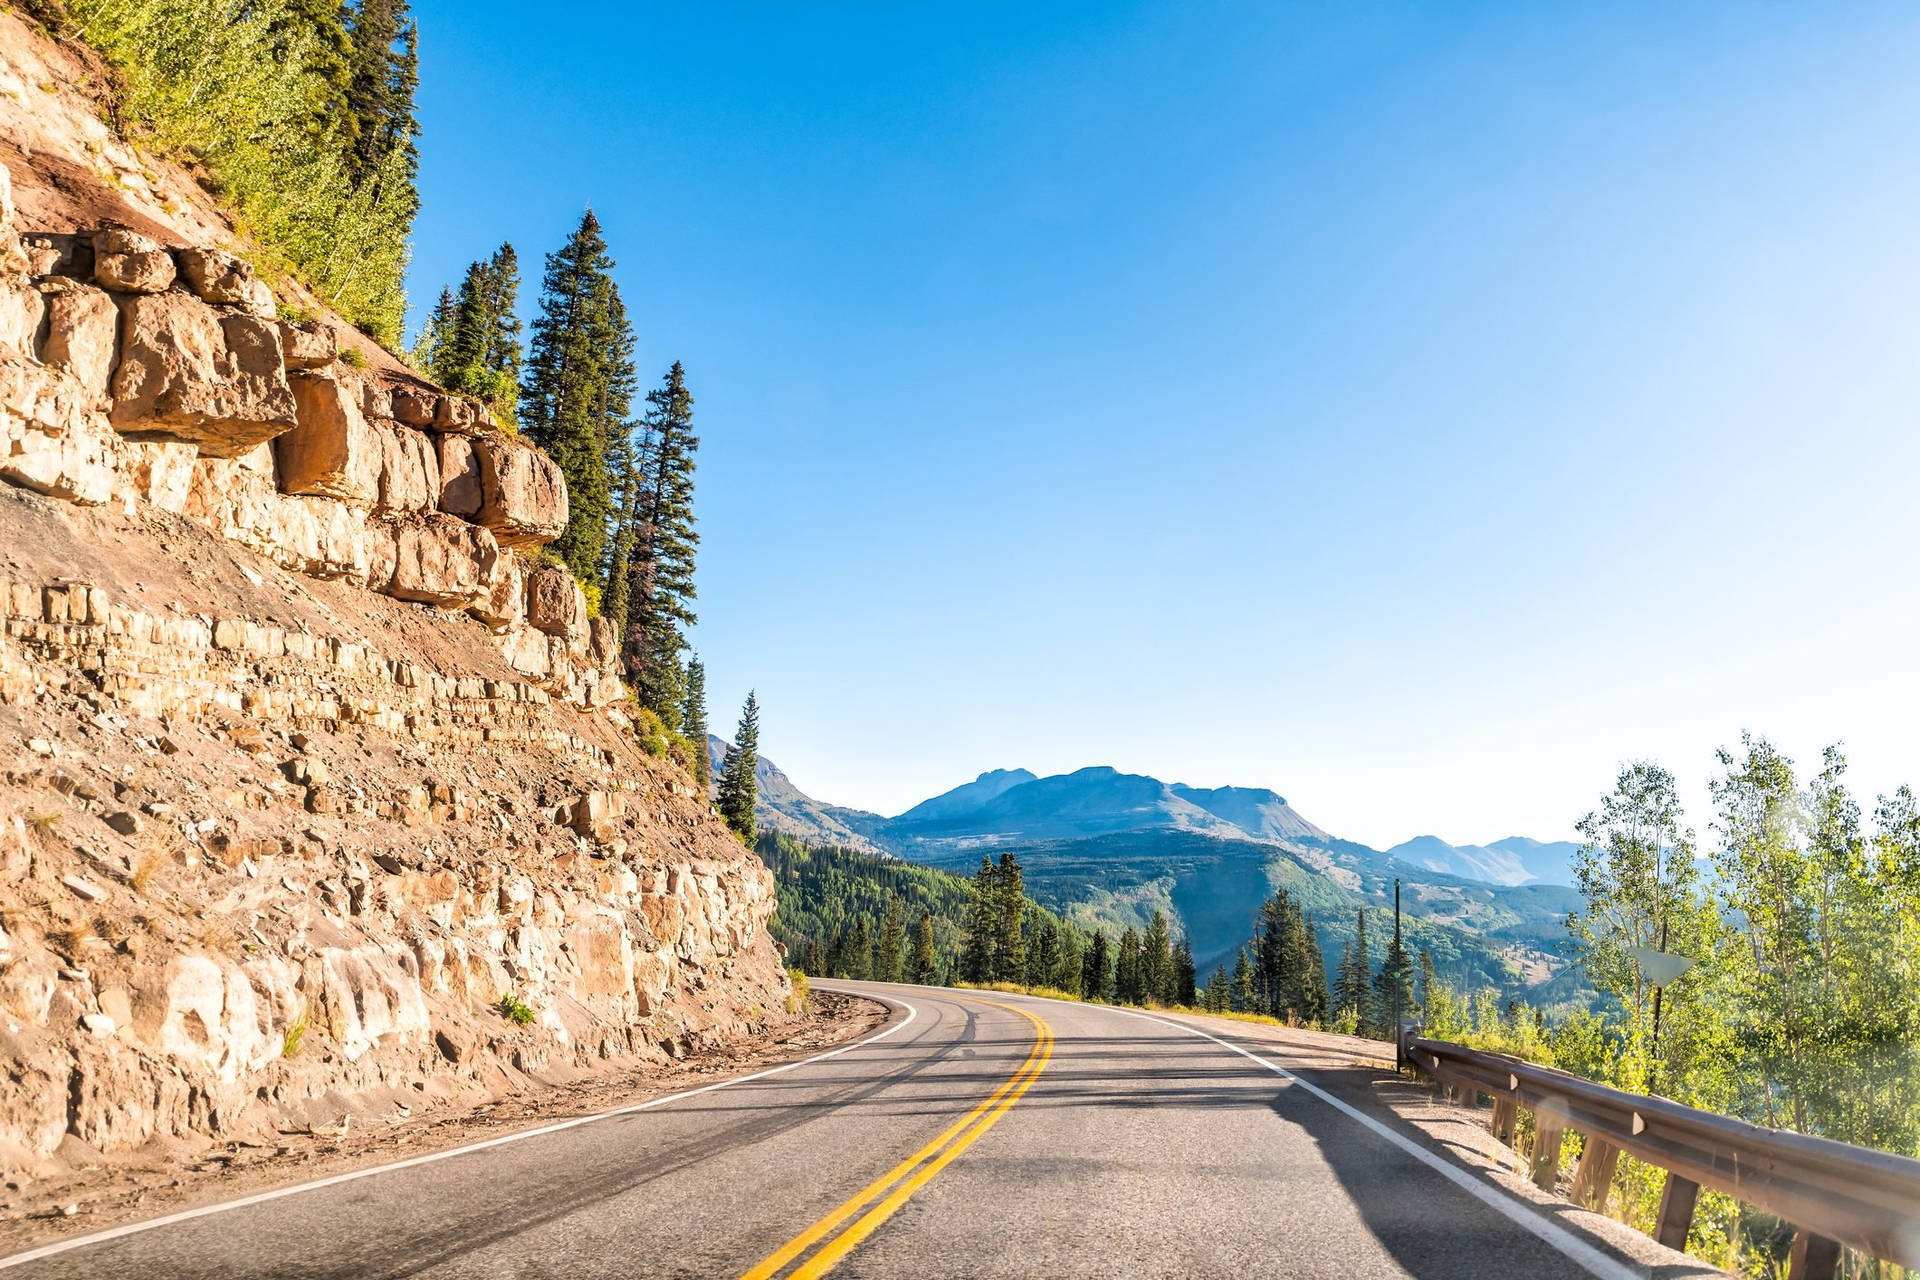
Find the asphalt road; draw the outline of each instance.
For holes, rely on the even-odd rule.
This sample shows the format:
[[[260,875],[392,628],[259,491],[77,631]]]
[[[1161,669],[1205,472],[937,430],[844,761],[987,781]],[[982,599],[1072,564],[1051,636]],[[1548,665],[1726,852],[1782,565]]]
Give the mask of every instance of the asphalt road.
[[[899,1012],[881,1035],[821,1059],[610,1118],[153,1226],[19,1263],[6,1277],[584,1277],[798,1275],[901,1277],[1060,1276],[1547,1277],[1646,1274],[1429,1146],[1334,1077],[1361,1072],[1281,1068],[1168,1024],[1106,1008],[911,987],[834,984],[886,998]]]

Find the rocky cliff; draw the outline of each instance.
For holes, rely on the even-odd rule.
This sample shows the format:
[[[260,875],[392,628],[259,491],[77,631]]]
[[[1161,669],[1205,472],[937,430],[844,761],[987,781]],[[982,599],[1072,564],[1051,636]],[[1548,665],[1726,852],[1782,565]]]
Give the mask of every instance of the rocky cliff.
[[[566,525],[566,489],[551,459],[490,421],[482,406],[428,385],[286,282],[267,285],[186,175],[140,156],[88,115],[69,52],[0,17],[0,241],[0,965],[0,1167],[28,1171],[155,1143],[296,1127],[485,1093],[519,1076],[562,1076],[607,1058],[669,1056],[785,1018],[786,979],[767,929],[773,885],[679,770],[635,746],[610,636],[568,573],[538,551]]]

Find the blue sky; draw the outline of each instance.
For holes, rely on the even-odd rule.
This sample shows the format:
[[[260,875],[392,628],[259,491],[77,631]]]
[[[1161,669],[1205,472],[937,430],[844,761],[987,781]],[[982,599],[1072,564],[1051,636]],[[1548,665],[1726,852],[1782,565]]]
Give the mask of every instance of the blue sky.
[[[1759,730],[1807,763],[1842,739],[1867,794],[1919,778],[1919,469],[1920,203],[1912,139],[1920,112],[1920,13],[1905,5],[1327,4],[514,5],[415,0],[422,32],[422,198],[411,289],[420,304],[503,239],[521,251],[529,315],[540,262],[591,202],[604,222],[650,378],[684,360],[701,429],[699,628],[721,732],[751,684],[764,704],[763,748],[814,796],[889,813],[998,765],[1052,772],[1100,762],[1193,784],[1273,785],[1323,827],[1380,845],[1430,831],[1456,841],[1565,836],[1627,758],[1654,756],[1684,776],[1702,830],[1713,748]]]

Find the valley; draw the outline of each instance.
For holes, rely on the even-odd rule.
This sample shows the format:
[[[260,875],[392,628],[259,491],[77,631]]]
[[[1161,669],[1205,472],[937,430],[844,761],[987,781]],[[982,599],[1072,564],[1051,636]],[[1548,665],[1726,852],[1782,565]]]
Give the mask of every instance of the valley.
[[[890,817],[814,800],[763,755],[759,762],[761,824],[801,841],[882,855],[967,877],[985,856],[1015,855],[1034,901],[1084,931],[1144,930],[1156,910],[1187,936],[1202,976],[1221,965],[1231,968],[1262,900],[1283,888],[1310,913],[1321,949],[1334,959],[1355,934],[1357,912],[1391,912],[1398,879],[1410,950],[1431,952],[1437,973],[1463,989],[1488,989],[1553,1005],[1590,1003],[1591,992],[1566,959],[1567,915],[1579,903],[1570,868],[1578,844],[1511,837],[1481,845],[1454,845],[1428,835],[1382,850],[1329,834],[1268,788],[1200,788],[1098,766],[1044,778],[1024,769],[996,769]],[[715,737],[709,745],[716,761],[726,745]]]

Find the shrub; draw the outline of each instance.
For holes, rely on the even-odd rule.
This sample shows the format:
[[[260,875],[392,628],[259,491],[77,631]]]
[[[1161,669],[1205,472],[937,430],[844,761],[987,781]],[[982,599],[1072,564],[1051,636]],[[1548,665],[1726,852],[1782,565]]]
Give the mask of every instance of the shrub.
[[[804,972],[796,966],[788,966],[786,971],[790,981],[790,991],[786,1003],[787,1012],[791,1015],[797,1015],[807,1012],[810,1008],[810,985]]]
[[[536,1019],[533,1009],[513,993],[506,993],[501,996],[495,1007],[496,1011],[509,1020],[521,1026],[529,1025]]]
[[[403,136],[357,178],[346,138],[336,129],[316,128],[315,117],[326,112],[325,87],[311,71],[314,38],[293,0],[69,0],[73,32],[100,52],[115,70],[115,120],[159,153],[201,160],[241,225],[260,246],[264,274],[290,272],[357,327],[389,345],[397,343],[405,311],[402,286],[409,253],[407,241],[416,207],[411,136]]]

